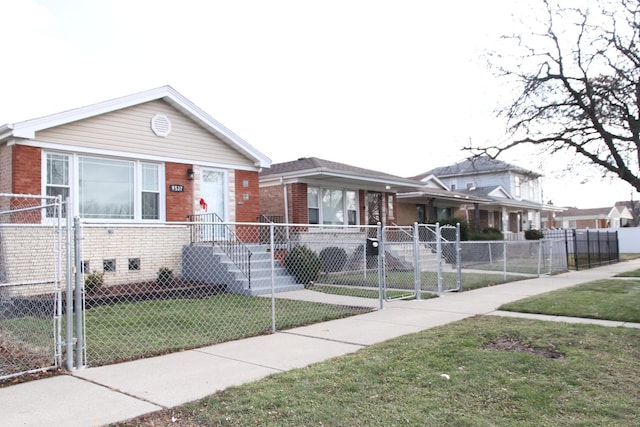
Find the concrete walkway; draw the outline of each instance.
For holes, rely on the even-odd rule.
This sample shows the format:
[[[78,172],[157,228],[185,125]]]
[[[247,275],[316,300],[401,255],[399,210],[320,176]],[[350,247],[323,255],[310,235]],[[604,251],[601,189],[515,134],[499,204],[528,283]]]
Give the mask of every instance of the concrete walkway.
[[[130,362],[81,370],[65,375],[24,383],[0,389],[1,426],[98,426],[125,420],[147,413],[193,401],[228,387],[258,380],[269,375],[301,367],[353,352],[370,345],[476,315],[494,315],[538,318],[542,320],[593,323],[609,326],[623,326],[640,328],[640,324],[512,313],[495,311],[504,303],[594,280],[611,277],[618,273],[640,268],[640,259],[593,269],[525,280],[459,293],[448,293],[439,298],[420,301],[398,301],[385,304],[385,309],[362,315],[320,323],[272,334]]]

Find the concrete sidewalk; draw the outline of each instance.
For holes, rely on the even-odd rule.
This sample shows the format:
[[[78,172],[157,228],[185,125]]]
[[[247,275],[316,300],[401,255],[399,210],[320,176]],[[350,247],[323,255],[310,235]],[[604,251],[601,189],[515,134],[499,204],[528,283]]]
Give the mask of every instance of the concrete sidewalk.
[[[228,387],[258,380],[272,374],[298,368],[356,351],[369,345],[477,315],[526,316],[522,314],[496,311],[499,306],[505,303],[589,281],[610,277],[620,272],[640,268],[640,259],[593,269],[525,280],[459,293],[448,293],[439,298],[420,301],[398,301],[385,304],[385,309],[366,314],[307,326],[267,335],[130,362],[81,370],[65,375],[20,384],[0,389],[1,425],[6,426],[97,426],[126,420],[147,413],[193,401]],[[639,324],[546,316],[525,315],[543,320],[588,322],[611,326],[640,327]]]

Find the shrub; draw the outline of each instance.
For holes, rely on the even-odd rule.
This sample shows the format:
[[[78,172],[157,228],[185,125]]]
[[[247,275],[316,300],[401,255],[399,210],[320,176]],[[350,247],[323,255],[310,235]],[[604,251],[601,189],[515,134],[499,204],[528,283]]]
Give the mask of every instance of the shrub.
[[[504,240],[504,236],[502,232],[498,229],[493,227],[485,227],[479,232],[474,232],[470,233],[470,240]]]
[[[338,247],[326,247],[320,251],[319,256],[322,264],[322,268],[325,273],[341,271],[344,267],[347,261],[347,255],[346,251],[342,248]]]
[[[84,286],[86,294],[91,294],[104,285],[104,273],[98,272],[94,270],[94,271],[90,273],[85,275]]]
[[[302,245],[296,245],[293,249],[288,252],[285,257],[285,262],[287,270],[291,275],[295,277],[297,283],[307,285],[318,279],[322,264],[320,259],[316,253],[307,247]]]
[[[526,240],[539,240],[544,238],[544,235],[542,231],[536,229],[532,229],[530,230],[525,230],[524,235]]]
[[[166,267],[162,267],[158,269],[157,278],[157,284],[161,286],[167,286],[172,284],[174,279],[172,270]]]
[[[469,240],[469,226],[466,220],[459,218],[447,218],[445,219],[438,220],[438,222],[441,227],[445,225],[450,225],[455,227],[459,222],[460,226],[460,240],[465,241]],[[449,239],[449,236],[442,236],[451,241],[455,241],[455,233],[453,239]]]

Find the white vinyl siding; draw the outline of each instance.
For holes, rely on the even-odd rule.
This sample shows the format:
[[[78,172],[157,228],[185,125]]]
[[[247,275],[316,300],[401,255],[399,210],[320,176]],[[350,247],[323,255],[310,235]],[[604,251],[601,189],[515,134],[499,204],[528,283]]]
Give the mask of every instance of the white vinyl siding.
[[[35,139],[42,142],[58,144],[90,150],[104,150],[120,153],[129,153],[173,159],[182,159],[221,165],[230,165],[250,168],[254,166],[252,161],[210,133],[165,102],[158,100],[71,123],[38,132]],[[168,117],[171,122],[171,133],[165,137],[157,137],[151,129],[151,118],[157,114],[162,114]]]

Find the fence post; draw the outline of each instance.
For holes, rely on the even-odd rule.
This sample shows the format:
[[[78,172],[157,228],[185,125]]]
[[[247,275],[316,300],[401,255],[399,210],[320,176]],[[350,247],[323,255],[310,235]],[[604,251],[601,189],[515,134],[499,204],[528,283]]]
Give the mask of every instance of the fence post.
[[[456,223],[456,257],[457,279],[457,291],[462,291],[462,277],[461,254],[461,240],[460,223]]]
[[[540,277],[541,267],[541,260],[542,256],[541,251],[542,246],[540,243],[540,239],[536,241],[534,241],[538,244],[538,248],[537,252],[538,254],[537,267],[537,277]]]
[[[437,266],[437,292],[439,296],[442,295],[442,280],[443,282],[442,273],[442,258],[441,235],[441,227],[438,221],[436,224],[436,244]]]
[[[275,225],[272,221],[270,224],[270,242],[271,264],[271,300],[272,322],[272,333],[276,333],[276,317],[275,294],[275,248],[274,237]]]
[[[587,240],[586,238],[587,244],[587,267],[590,268],[591,268],[591,250],[590,233],[589,229],[586,230],[586,234]]]
[[[65,297],[66,311],[65,315],[66,327],[66,339],[65,343],[66,351],[66,369],[70,371],[73,369],[73,316],[74,312],[73,305],[73,280],[74,276],[73,271],[72,238],[71,235],[73,227],[73,222],[69,212],[69,200],[67,197],[67,211],[66,226],[67,224],[66,241],[67,249],[66,254],[67,258],[66,267],[66,293]]]
[[[75,290],[74,294],[75,316],[76,323],[75,327],[76,331],[76,346],[75,350],[76,362],[76,369],[84,368],[84,359],[83,355],[84,349],[84,324],[83,320],[84,312],[82,280],[81,255],[81,251],[80,247],[81,243],[80,217],[74,217],[74,239],[75,277]]]
[[[55,273],[54,284],[55,282],[55,362],[56,366],[62,365],[62,334],[61,323],[63,311],[62,294],[61,284],[62,278],[62,205],[60,195],[54,199],[53,203],[56,208],[55,212],[57,216],[56,220],[54,245]],[[45,200],[45,205],[50,203]]]
[[[383,273],[383,269],[385,261],[385,244],[383,240],[383,236],[382,223],[378,221],[377,226],[377,238],[379,246],[378,247],[378,270],[379,292],[379,309],[382,310],[384,305],[384,295],[386,287],[385,278]]]
[[[573,259],[576,265],[576,271],[580,270],[580,268],[578,268],[579,264],[578,253],[578,235],[575,228],[571,229],[573,236]]]
[[[503,240],[503,280],[506,281],[506,280],[507,272],[506,274],[507,268],[507,241],[505,240]]]
[[[416,299],[419,300],[421,299],[421,272],[419,262],[420,264],[420,254],[419,250],[420,246],[419,237],[419,226],[417,222],[414,222],[413,240],[414,258],[414,290],[416,294]]]

